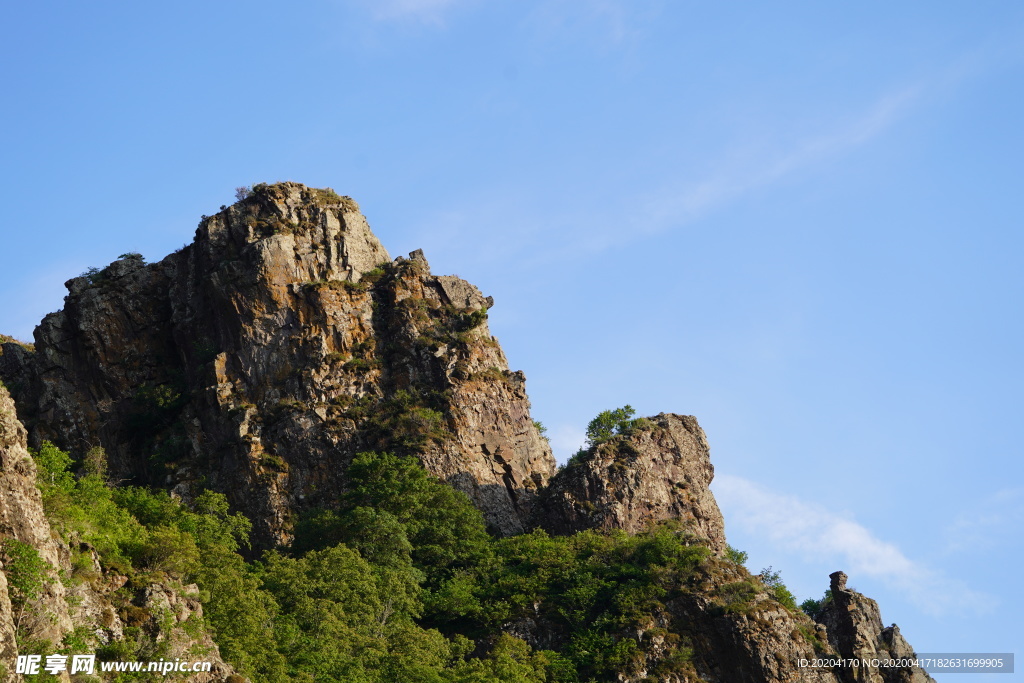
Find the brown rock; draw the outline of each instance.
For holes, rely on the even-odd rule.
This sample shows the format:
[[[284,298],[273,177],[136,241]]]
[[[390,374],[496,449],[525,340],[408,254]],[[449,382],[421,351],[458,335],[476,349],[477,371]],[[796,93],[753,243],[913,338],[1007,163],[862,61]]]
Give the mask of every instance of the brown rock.
[[[537,524],[554,533],[567,534],[586,529],[607,529],[618,528],[634,533],[654,522],[672,519],[681,520],[691,532],[705,539],[716,553],[724,552],[726,545],[723,519],[709,486],[714,472],[705,435],[694,417],[663,413],[648,419],[650,428],[636,430],[628,436],[617,436],[578,456],[555,476],[543,496],[544,506],[537,519]]]
[[[331,506],[345,486],[345,466],[359,450],[389,450],[416,455],[432,473],[468,493],[495,530],[507,534],[522,531],[537,490],[556,469],[550,449],[534,427],[521,373],[510,372],[504,355],[486,327],[486,310],[493,302],[468,283],[451,276],[433,276],[420,250],[393,263],[351,200],[293,183],[258,188],[250,197],[201,222],[193,244],[149,267],[129,256],[90,277],[71,280],[63,311],[48,316],[36,330],[36,353],[11,352],[0,358],[0,374],[19,384],[18,399],[35,445],[46,438],[77,454],[102,444],[114,479],[169,487],[186,496],[200,484],[227,493],[232,504],[253,519],[258,543],[265,547],[288,541],[295,512],[310,506]]]
[[[187,622],[202,623],[203,610],[198,598],[199,590],[196,585],[171,587],[165,584],[153,584],[140,591],[135,603],[149,616],[142,626],[161,633],[162,638],[168,641],[168,653],[163,657],[167,660],[180,658],[184,661],[202,661],[211,663],[211,671],[191,674],[183,680],[189,683],[220,683],[234,680],[245,681],[243,677],[237,675],[233,668],[222,660],[219,649],[205,629],[195,635],[183,626]],[[168,623],[172,624],[169,631],[165,631]]]
[[[22,635],[58,642],[73,628],[65,598],[65,588],[58,578],[61,553],[43,509],[40,493],[35,484],[36,466],[27,449],[25,429],[16,417],[14,404],[6,388],[0,384],[0,539],[12,538],[32,546],[51,567],[51,579],[38,602],[37,609],[25,610],[21,623]],[[0,633],[4,631],[0,615]],[[4,611],[0,603],[0,614]],[[7,597],[7,605],[12,601]]]
[[[901,658],[913,657],[913,650],[899,632],[897,625],[883,628],[879,608],[877,602],[845,586],[848,576],[840,570],[831,574],[831,597],[816,620],[826,628],[830,645],[843,657],[848,659]],[[914,666],[901,669],[861,667],[857,669],[848,668],[840,670],[840,679],[845,683],[926,683],[935,681],[923,670]]]

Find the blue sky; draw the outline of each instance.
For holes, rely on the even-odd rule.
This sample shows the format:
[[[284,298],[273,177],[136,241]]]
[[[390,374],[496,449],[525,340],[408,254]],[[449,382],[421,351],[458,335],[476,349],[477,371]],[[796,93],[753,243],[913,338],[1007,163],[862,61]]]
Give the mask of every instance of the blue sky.
[[[1024,8],[1012,3],[717,3],[598,0],[413,0],[214,3],[22,2],[6,9],[1,43],[3,248],[0,252],[0,332],[27,338],[43,314],[61,307],[64,280],[134,250],[155,261],[190,240],[199,217],[232,200],[234,186],[290,179],[353,195],[393,256],[423,247],[436,273],[457,273],[497,299],[490,322],[514,368],[525,370],[533,405],[563,459],[581,443],[586,422],[601,410],[631,403],[641,413],[694,413],[708,433],[730,542],[750,552],[753,571],[772,564],[800,598],[821,595],[831,571],[844,569],[920,651],[1022,651],[1016,568],[1023,564],[1024,490],[1018,433],[1022,406],[1021,227],[1024,150]]]

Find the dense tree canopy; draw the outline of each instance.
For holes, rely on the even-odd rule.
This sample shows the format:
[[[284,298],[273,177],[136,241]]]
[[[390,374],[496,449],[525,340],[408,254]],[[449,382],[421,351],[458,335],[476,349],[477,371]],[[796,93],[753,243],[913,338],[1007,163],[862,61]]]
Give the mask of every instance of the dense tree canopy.
[[[140,582],[167,575],[200,585],[206,621],[226,660],[257,681],[477,683],[561,681],[575,683],[610,680],[638,666],[642,656],[635,633],[650,626],[653,614],[664,613],[665,602],[687,590],[711,555],[706,545],[669,523],[640,534],[586,532],[557,538],[539,530],[501,540],[488,536],[482,516],[465,495],[428,475],[416,458],[383,453],[360,453],[348,469],[349,487],[336,508],[311,511],[298,521],[293,545],[266,552],[258,561],[246,561],[240,553],[248,544],[250,521],[229,511],[225,496],[204,490],[186,504],[165,492],[136,487],[111,488],[94,462],[79,476],[72,475],[73,459],[49,443],[35,453],[46,512],[65,538],[96,547],[103,564]],[[587,435],[595,441],[634,427],[629,406],[597,418]],[[510,633],[524,620],[546,623],[558,635],[540,652]],[[687,670],[691,650],[677,637],[667,642],[661,670]],[[106,650],[107,656],[130,656],[123,644]]]

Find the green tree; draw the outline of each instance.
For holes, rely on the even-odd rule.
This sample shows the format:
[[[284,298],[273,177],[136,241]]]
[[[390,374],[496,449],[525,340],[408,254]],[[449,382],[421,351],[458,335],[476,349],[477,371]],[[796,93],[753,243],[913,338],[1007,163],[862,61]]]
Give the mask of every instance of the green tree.
[[[422,629],[413,622],[408,603],[393,590],[391,583],[353,549],[339,545],[328,549],[311,551],[301,558],[292,558],[276,553],[267,553],[263,584],[274,596],[281,609],[276,628],[279,645],[295,675],[306,672],[316,680],[376,681],[406,680],[445,681],[439,674],[452,656],[447,641],[438,632]]]
[[[507,634],[501,634],[496,640],[489,655],[485,658],[472,660],[463,663],[455,668],[452,679],[457,683],[542,683],[548,680],[547,674],[551,661],[545,653],[533,651],[527,643],[520,639]]]
[[[43,491],[44,495],[50,492],[59,493],[70,493],[74,488],[75,480],[70,471],[72,460],[69,454],[63,451],[48,441],[44,441],[40,448],[32,453],[38,468],[37,479]]]
[[[758,576],[762,582],[768,589],[770,594],[780,603],[789,609],[795,610],[797,608],[795,597],[783,583],[779,571],[774,571],[770,565],[769,567],[763,569]]]
[[[644,418],[633,418],[635,410],[628,404],[621,408],[603,411],[596,416],[588,425],[586,431],[587,443],[589,448],[609,440],[616,435],[630,435],[633,431],[649,426],[649,421]]]
[[[2,559],[12,605],[17,611],[15,626],[16,634],[20,628],[21,621],[27,607],[39,598],[51,580],[51,567],[39,554],[33,546],[13,538],[6,538],[0,545],[0,555]]]
[[[37,485],[40,490],[44,508],[51,525],[66,539],[75,543],[83,541],[95,547],[104,561],[128,564],[130,557],[146,539],[146,530],[129,512],[117,504],[112,490],[99,474],[87,474],[78,479],[69,471],[72,461],[69,455],[49,442],[44,442],[39,450],[33,453],[38,468]]]
[[[83,468],[86,474],[97,476],[101,479],[105,479],[107,472],[107,457],[105,451],[102,447],[97,446],[89,449],[83,460]]]
[[[730,545],[727,545],[726,552],[726,559],[731,562],[737,565],[744,566],[749,558],[748,553],[737,549]]]
[[[628,673],[636,662],[636,641],[626,635],[650,619],[650,615],[664,608],[663,602],[672,592],[686,585],[711,554],[707,547],[679,530],[677,525],[665,524],[633,537],[621,531],[606,533],[588,531],[565,537],[553,537],[541,531],[501,539],[495,542],[497,560],[479,580],[483,583],[479,616],[481,630],[494,632],[504,623],[541,614],[569,635],[569,643],[555,656],[549,656],[552,673],[557,670],[558,680],[613,680],[619,673]]]
[[[136,563],[149,570],[171,572],[181,576],[191,576],[200,565],[200,552],[193,536],[173,526],[162,526],[148,531],[148,536],[135,553]]]
[[[826,590],[822,598],[817,600],[812,598],[809,598],[800,604],[800,608],[810,617],[816,620],[821,614],[826,605],[830,603],[832,599],[832,594],[830,589]]]
[[[429,475],[417,458],[384,453],[363,453],[356,456],[346,472],[350,488],[343,497],[341,509],[336,515],[324,517],[335,520],[327,529],[325,545],[340,542],[350,543],[370,552],[383,552],[382,548],[369,551],[372,541],[366,534],[377,535],[394,534],[397,529],[391,519],[401,525],[411,546],[410,555],[414,566],[424,573],[427,586],[434,587],[460,570],[479,565],[490,553],[490,541],[482,516],[465,494]],[[360,530],[361,525],[372,517],[377,521],[366,530]]]

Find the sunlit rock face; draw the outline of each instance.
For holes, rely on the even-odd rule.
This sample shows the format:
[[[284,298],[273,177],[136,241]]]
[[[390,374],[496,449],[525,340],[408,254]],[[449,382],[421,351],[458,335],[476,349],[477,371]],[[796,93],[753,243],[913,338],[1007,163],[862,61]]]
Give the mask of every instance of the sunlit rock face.
[[[61,550],[44,513],[40,493],[35,484],[36,466],[27,449],[25,429],[17,418],[14,403],[5,387],[0,384],[0,540],[14,539],[35,549],[50,568],[50,575],[55,578],[61,568]],[[29,611],[27,620],[21,624],[21,634],[58,642],[72,627],[65,595],[65,587],[60,581],[48,581],[40,599],[43,609]],[[12,611],[12,601],[8,594],[8,582],[5,576],[0,579],[0,651],[11,654],[16,648],[14,635],[19,616]]]
[[[553,479],[544,493],[544,507],[539,509],[537,524],[555,533],[571,533],[585,529],[606,529],[619,528],[635,534],[655,522],[678,519],[686,530],[706,540],[715,553],[723,553],[726,546],[723,518],[709,486],[714,474],[706,436],[694,417],[662,413],[647,420],[647,426],[628,435],[618,436],[579,455]]]
[[[200,485],[227,493],[233,505],[255,521],[258,542],[265,548],[288,540],[296,510],[332,504],[344,486],[346,465],[359,450],[388,449],[417,455],[430,472],[468,493],[498,533],[522,532],[536,492],[555,471],[555,460],[531,419],[522,373],[510,372],[505,356],[487,328],[486,313],[493,301],[457,277],[432,275],[421,252],[392,261],[351,199],[293,183],[257,187],[249,197],[201,221],[193,243],[153,265],[130,254],[93,275],[69,280],[64,309],[48,316],[37,329],[35,354],[11,348],[0,371],[19,386],[19,402],[34,444],[47,438],[76,453],[101,444],[107,451],[113,475],[123,480],[172,487],[184,496]]]

